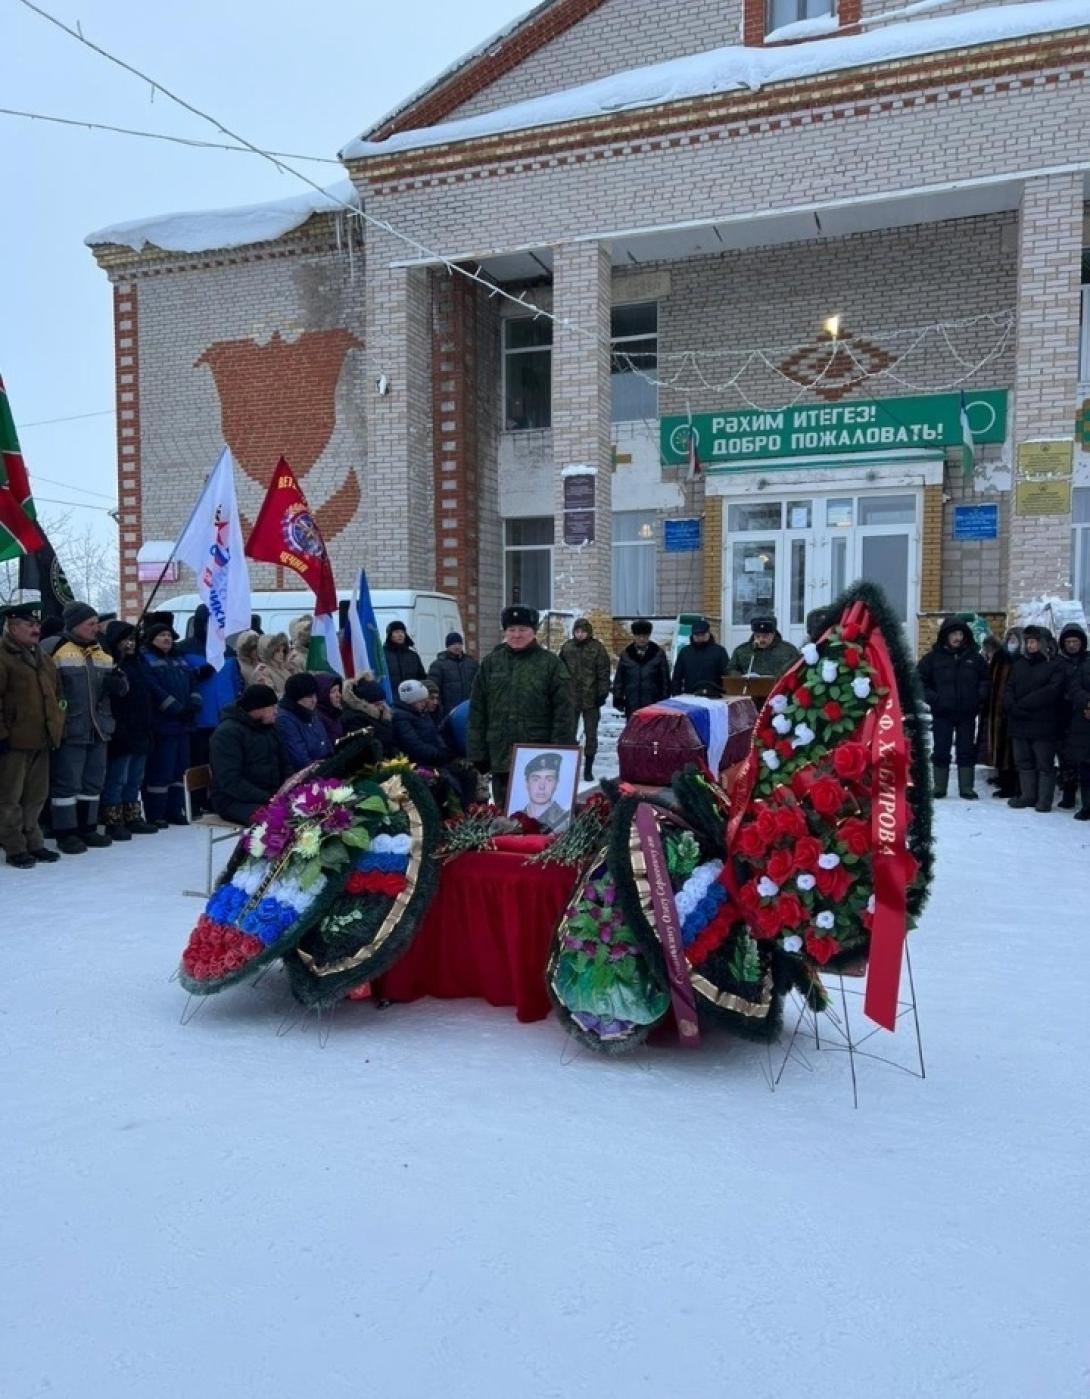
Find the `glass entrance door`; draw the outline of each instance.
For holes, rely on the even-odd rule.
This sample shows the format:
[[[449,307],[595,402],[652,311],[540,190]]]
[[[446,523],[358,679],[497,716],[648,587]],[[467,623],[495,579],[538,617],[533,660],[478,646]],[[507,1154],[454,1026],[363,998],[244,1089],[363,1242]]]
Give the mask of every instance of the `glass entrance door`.
[[[805,619],[810,610],[834,600],[854,579],[867,578],[881,586],[912,636],[919,603],[919,491],[903,491],[897,494],[872,492],[837,495],[786,496],[780,499],[741,502],[728,505],[723,560],[724,597],[722,607],[724,644],[733,649],[751,636],[750,623],[755,614],[774,612],[782,634],[796,646],[806,640]]]

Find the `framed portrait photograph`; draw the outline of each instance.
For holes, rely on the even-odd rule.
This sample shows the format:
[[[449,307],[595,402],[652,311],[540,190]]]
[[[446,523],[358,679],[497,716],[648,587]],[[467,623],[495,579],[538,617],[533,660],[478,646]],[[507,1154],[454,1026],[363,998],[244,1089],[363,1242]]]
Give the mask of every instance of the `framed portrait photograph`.
[[[554,833],[562,832],[570,823],[577,793],[582,750],[580,745],[553,745],[517,744],[512,747],[511,763],[505,813],[509,817],[520,811],[535,820],[545,829]]]

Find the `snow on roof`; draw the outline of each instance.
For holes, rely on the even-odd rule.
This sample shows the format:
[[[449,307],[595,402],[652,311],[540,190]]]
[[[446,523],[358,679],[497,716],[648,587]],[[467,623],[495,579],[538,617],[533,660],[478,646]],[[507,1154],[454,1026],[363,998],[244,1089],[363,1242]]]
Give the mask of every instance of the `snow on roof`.
[[[114,225],[90,234],[83,240],[87,246],[114,245],[127,246],[138,252],[149,245],[168,251],[191,253],[236,247],[276,239],[302,225],[315,213],[335,211],[347,204],[358,207],[358,196],[351,182],[345,178],[321,192],[311,189],[273,201],[225,209],[167,214]]]
[[[739,89],[758,90],[764,86],[842,69],[866,66],[924,54],[1085,26],[1090,22],[1088,0],[1031,0],[1023,4],[1001,5],[935,19],[915,19],[860,34],[814,40],[780,48],[729,46],[648,66],[622,71],[598,80],[474,116],[396,134],[382,141],[352,140],[340,153],[343,160],[383,156],[395,152],[550,125]]]

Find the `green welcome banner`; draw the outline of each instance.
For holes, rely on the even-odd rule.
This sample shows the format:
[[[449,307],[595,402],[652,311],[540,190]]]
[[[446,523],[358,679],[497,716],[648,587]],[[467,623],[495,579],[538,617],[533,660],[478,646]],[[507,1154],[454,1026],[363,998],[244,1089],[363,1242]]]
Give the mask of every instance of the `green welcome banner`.
[[[959,447],[963,445],[962,394],[954,393],[815,405],[812,400],[780,410],[735,410],[706,414],[667,416],[660,419],[660,448],[663,465],[685,464],[689,459],[689,430],[695,434],[699,459],[708,470],[744,470],[777,458],[802,458]],[[975,390],[964,393],[964,408],[975,444],[1003,443],[1007,432],[1007,390]]]

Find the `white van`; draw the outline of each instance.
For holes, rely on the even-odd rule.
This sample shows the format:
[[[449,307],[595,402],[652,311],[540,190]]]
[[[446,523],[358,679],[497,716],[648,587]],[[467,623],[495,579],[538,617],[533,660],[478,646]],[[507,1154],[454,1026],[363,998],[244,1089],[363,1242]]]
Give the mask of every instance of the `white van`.
[[[385,639],[386,625],[395,620],[403,621],[426,669],[444,647],[446,635],[453,630],[464,634],[457,601],[449,595],[406,589],[384,590],[372,590],[371,597],[381,637]],[[314,596],[310,591],[256,591],[251,594],[251,609],[261,620],[261,628],[264,633],[287,632],[290,623],[298,617],[313,614]],[[183,638],[187,635],[189,624],[200,601],[198,594],[186,594],[167,599],[156,599],[151,609],[173,612],[175,631]],[[351,590],[338,590],[338,602],[351,602]]]

